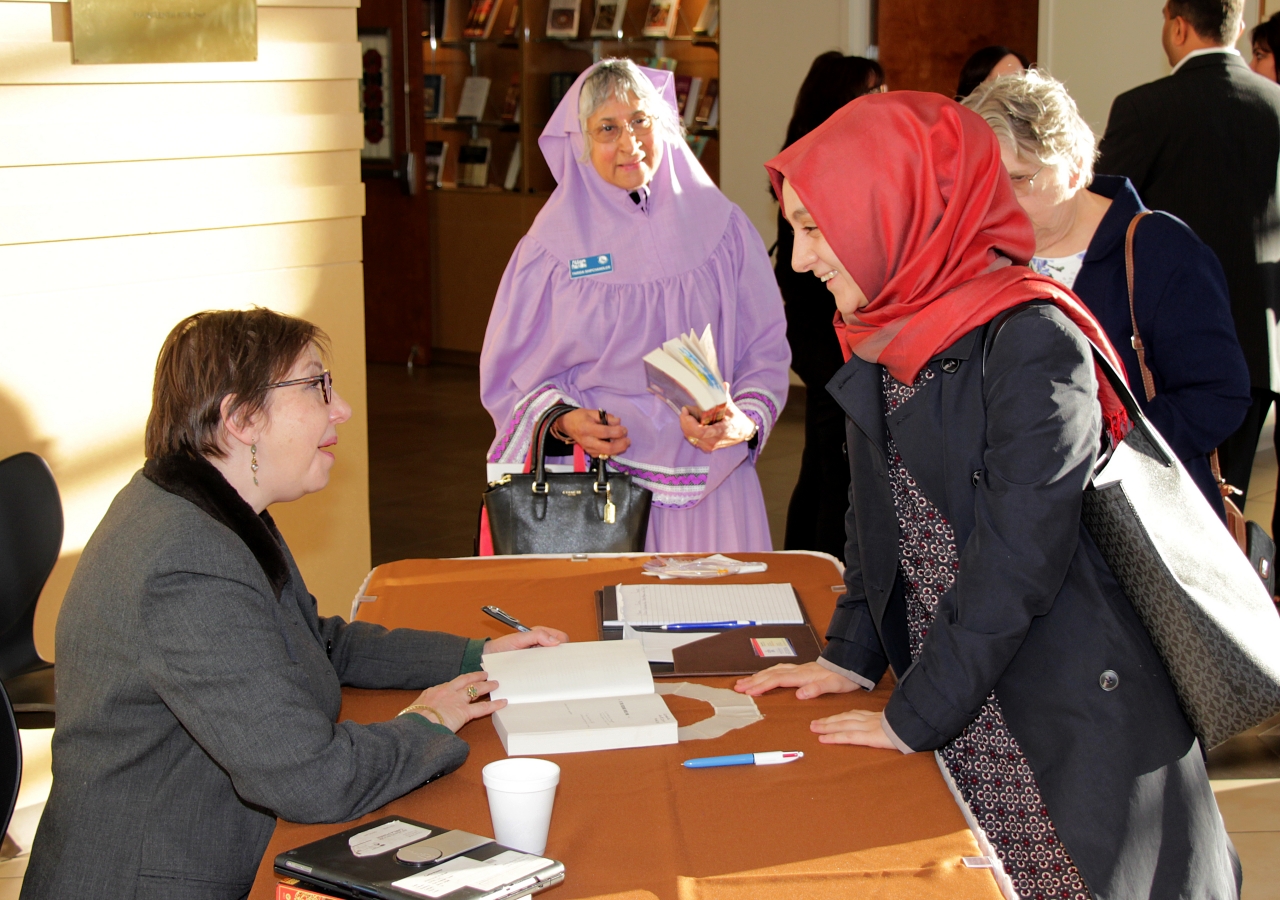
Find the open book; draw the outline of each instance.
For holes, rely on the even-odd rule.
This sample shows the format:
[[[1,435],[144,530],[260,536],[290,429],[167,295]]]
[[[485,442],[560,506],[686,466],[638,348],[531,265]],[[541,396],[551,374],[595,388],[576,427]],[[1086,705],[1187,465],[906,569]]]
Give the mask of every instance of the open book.
[[[678,414],[684,406],[704,425],[722,420],[728,398],[719,368],[710,323],[699,338],[691,331],[667,342],[643,357],[648,381],[648,390],[660,397]]]
[[[508,700],[508,706],[492,715],[492,721],[508,755],[552,754],[677,743],[677,723],[660,696],[654,693],[653,678],[639,641],[602,641],[573,643],[483,655],[482,664],[489,677],[499,683],[491,698]]]

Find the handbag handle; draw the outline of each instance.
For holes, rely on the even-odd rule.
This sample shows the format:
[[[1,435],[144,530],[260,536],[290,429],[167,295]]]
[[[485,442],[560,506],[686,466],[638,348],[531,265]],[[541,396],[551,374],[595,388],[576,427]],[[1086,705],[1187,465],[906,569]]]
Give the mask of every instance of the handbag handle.
[[[1131,344],[1137,355],[1142,380],[1147,401],[1149,402],[1157,395],[1152,374],[1145,361],[1145,347],[1141,339],[1136,319],[1134,299],[1134,269],[1133,252],[1134,234],[1139,220],[1152,213],[1149,209],[1137,213],[1131,220],[1127,229],[1125,243],[1125,258],[1128,299],[1132,330]]]
[[[535,426],[533,454],[534,464],[534,476],[532,486],[532,492],[537,495],[546,495],[549,491],[546,475],[545,461],[546,453],[546,439],[554,422],[561,416],[578,408],[569,404],[560,403],[552,406],[540,416]],[[604,458],[595,458],[594,463],[596,481],[594,487],[595,493],[609,493]]]

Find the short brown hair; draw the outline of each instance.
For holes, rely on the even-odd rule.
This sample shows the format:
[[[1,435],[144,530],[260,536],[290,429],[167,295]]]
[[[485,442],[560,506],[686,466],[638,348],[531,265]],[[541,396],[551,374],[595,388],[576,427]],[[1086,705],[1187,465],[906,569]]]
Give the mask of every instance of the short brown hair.
[[[1203,38],[1223,46],[1233,45],[1236,38],[1236,30],[1243,14],[1244,0],[1168,0],[1168,5],[1170,17],[1181,17]]]
[[[329,339],[319,327],[301,319],[258,307],[249,310],[220,310],[197,313],[180,321],[166,337],[157,359],[152,404],[145,431],[145,454],[148,459],[173,455],[222,457],[226,454],[220,443],[222,423],[221,403],[228,394],[235,397],[227,413],[250,418],[266,408],[269,384],[282,380],[305,350],[313,345],[325,353]]]

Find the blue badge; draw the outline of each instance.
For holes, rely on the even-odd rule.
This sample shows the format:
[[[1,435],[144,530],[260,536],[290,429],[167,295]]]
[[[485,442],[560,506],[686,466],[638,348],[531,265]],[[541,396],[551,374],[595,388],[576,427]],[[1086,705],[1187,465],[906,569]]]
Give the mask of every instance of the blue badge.
[[[575,278],[611,272],[613,267],[611,254],[601,254],[583,258],[570,260],[569,264],[571,278]]]

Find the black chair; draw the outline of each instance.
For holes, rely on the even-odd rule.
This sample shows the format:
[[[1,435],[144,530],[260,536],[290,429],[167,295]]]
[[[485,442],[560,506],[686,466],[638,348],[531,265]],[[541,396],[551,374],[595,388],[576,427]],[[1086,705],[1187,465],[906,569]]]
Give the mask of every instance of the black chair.
[[[55,717],[54,665],[41,659],[34,645],[33,625],[37,601],[60,552],[63,534],[63,514],[58,490],[50,470],[41,457],[25,451],[0,461],[0,676],[19,728],[54,728]]]
[[[0,846],[0,859],[11,859],[23,851],[8,835],[8,828],[14,811],[20,788],[23,764],[21,739],[12,707],[7,694],[0,686],[0,831],[4,836]]]

